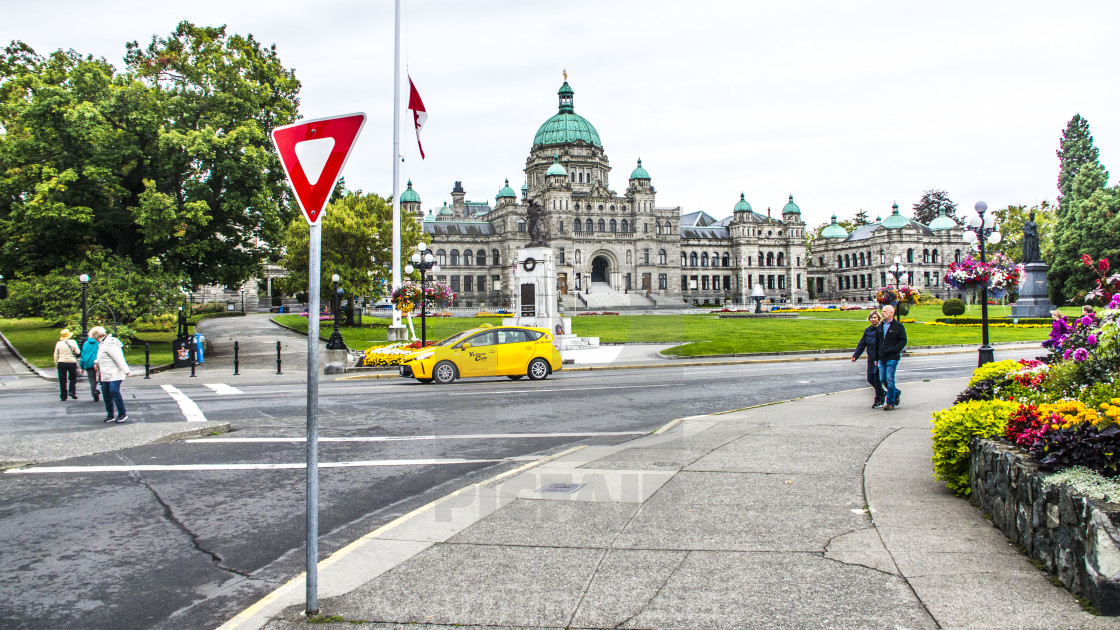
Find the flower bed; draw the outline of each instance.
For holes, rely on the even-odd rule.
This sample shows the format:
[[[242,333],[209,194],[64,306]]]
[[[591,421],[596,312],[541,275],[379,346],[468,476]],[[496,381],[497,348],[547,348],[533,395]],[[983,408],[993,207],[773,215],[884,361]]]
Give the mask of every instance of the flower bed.
[[[391,344],[374,346],[365,351],[357,367],[378,367],[397,366],[401,365],[403,358],[413,353],[422,347],[421,342],[399,342]],[[425,345],[429,346],[434,345],[434,341],[430,341]]]
[[[620,314],[617,312],[582,312],[577,314],[577,316],[616,316]]]

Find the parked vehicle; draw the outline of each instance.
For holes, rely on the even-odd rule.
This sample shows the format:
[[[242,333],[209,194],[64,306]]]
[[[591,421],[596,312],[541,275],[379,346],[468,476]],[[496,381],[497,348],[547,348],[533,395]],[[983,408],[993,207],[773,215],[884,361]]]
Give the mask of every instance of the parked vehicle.
[[[553,372],[561,369],[562,363],[560,352],[553,344],[554,336],[547,329],[517,326],[494,326],[485,325],[459,333],[421,350],[405,358],[400,368],[400,376],[415,379],[423,383],[448,384],[461,377],[505,376],[515,381],[527,375],[532,380],[543,380]]]

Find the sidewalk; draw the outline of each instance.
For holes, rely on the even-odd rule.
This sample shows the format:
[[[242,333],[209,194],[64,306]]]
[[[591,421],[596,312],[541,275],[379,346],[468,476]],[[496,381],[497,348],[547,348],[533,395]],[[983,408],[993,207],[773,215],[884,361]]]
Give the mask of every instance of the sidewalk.
[[[843,392],[671,423],[657,433],[620,445],[579,448],[457,492],[378,529],[319,563],[319,604],[325,627],[349,628],[359,620],[381,630],[416,623],[426,627],[625,628],[1118,628],[1120,621],[1085,613],[1067,591],[1053,585],[966,501],[950,495],[931,475],[930,412],[948,405],[967,381],[955,379],[902,384],[903,404],[895,412],[872,411],[867,390]],[[223,625],[222,630],[257,628],[288,630],[303,628],[304,583],[299,577]]]

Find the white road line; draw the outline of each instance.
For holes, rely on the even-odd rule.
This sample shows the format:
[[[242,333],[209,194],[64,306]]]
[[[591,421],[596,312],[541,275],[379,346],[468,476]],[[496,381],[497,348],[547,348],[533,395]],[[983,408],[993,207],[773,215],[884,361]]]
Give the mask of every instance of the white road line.
[[[165,390],[179,406],[186,419],[187,422],[205,422],[207,419],[197,404],[174,386],[168,384],[164,384],[160,387]]]
[[[233,386],[223,383],[207,383],[203,385],[210,389],[215,393],[221,395],[228,395],[243,394],[243,391]]]
[[[532,439],[551,438],[645,435],[647,431],[621,431],[612,432],[534,433],[490,434],[419,435],[415,436],[367,436],[345,437],[319,437],[318,442],[382,442],[457,439],[507,439],[528,438]],[[184,441],[189,443],[306,443],[306,437],[236,437],[224,438],[217,437],[213,438],[195,438]]]
[[[523,390],[493,390],[477,392],[452,392],[446,395],[454,396],[488,395],[493,396],[513,394],[538,394],[547,392],[566,391],[580,391],[597,390],[620,389],[636,389],[666,387],[678,387],[677,383],[668,383],[664,384],[640,385],[603,386],[593,387],[557,387]]]
[[[209,471],[285,470],[306,468],[306,463],[217,464],[161,465],[66,466],[50,466],[6,470],[5,474],[89,473],[100,472],[147,472],[170,471],[176,472]],[[319,468],[382,467],[401,466],[421,466],[534,461],[540,458],[533,456],[521,456],[499,459],[455,459],[375,460],[332,462],[319,462]]]

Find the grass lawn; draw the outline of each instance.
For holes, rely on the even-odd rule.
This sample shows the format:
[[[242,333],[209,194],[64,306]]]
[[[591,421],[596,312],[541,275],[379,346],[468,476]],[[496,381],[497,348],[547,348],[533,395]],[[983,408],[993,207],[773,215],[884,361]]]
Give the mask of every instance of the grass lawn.
[[[0,318],[0,330],[27,360],[37,367],[48,371],[54,368],[53,357],[54,347],[59,338],[60,328],[50,327],[42,318],[10,319]],[[125,356],[134,373],[142,372],[144,364],[144,342],[150,343],[151,351],[150,361],[153,366],[168,364],[172,361],[171,343],[175,336],[174,332],[166,333],[140,333]],[[79,331],[73,331],[76,343]]]
[[[598,336],[603,343],[644,342],[679,344],[665,353],[685,356],[823,349],[852,348],[857,344],[866,323],[867,311],[836,311],[807,313],[796,319],[721,319],[712,314],[663,315],[576,316],[572,318],[574,334],[581,336]],[[981,344],[981,330],[977,327],[926,326],[921,323],[943,316],[939,306],[915,306],[907,317],[918,321],[907,325],[909,345]],[[388,319],[357,327],[342,327],[341,331],[348,346],[359,350],[385,343]],[[428,323],[428,338],[438,340],[483,323],[500,324],[501,317],[487,318],[429,318]],[[1049,327],[1016,329],[991,327],[988,332],[991,342],[1045,340],[1049,333]],[[296,315],[278,315],[274,320],[306,333],[306,318]],[[993,306],[988,308],[990,318],[1010,316],[1010,306]],[[333,329],[332,322],[321,322],[320,337],[327,340]],[[964,316],[978,317],[980,308],[974,305]],[[1071,316],[1080,309],[1066,308]],[[414,321],[418,334],[421,323]]]

